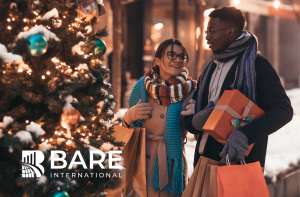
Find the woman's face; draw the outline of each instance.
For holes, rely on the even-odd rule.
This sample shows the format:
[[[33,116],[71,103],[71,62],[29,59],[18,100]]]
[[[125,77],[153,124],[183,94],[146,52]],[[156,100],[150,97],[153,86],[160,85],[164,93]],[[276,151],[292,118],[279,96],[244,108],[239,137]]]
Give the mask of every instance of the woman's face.
[[[180,55],[182,56],[186,54],[183,54],[182,47],[178,45],[174,44],[173,47],[173,51],[172,49],[172,45],[169,45],[166,49],[164,53],[160,59],[156,57],[155,60],[156,65],[159,66],[160,76],[161,79],[164,80],[168,80],[175,77],[180,74],[183,70],[186,63],[185,62],[181,62],[178,56]],[[168,57],[168,53],[169,51],[169,56],[170,58],[170,53],[173,53],[174,60],[170,60]],[[177,56],[177,58],[175,54],[179,55]]]

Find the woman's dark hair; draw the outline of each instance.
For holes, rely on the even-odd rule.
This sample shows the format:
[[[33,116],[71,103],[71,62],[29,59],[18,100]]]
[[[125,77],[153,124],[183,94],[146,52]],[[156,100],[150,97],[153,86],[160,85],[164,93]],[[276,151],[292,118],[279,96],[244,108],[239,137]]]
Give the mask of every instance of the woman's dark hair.
[[[186,55],[187,55],[187,65],[189,62],[189,57],[186,49],[182,43],[182,42],[174,38],[173,38],[166,40],[161,43],[158,47],[155,53],[155,59],[157,56],[157,58],[161,59],[161,58],[164,54],[167,47],[170,45],[172,46],[171,49],[172,50],[173,50],[173,46],[174,44],[182,47],[183,54]],[[155,62],[155,60],[154,60],[152,64],[153,65]]]
[[[241,31],[242,31],[245,26],[246,22],[245,17],[241,10],[238,9],[234,7],[223,7],[212,11],[209,15],[209,17],[214,18],[218,18],[223,22],[232,24]]]

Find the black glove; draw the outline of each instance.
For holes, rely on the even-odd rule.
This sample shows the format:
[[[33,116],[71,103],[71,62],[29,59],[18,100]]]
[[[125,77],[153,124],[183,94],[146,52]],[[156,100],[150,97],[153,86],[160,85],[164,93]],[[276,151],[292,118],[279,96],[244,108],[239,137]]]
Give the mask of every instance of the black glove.
[[[234,130],[236,131],[233,131],[227,140],[225,145],[223,149],[219,155],[222,158],[228,154],[230,162],[231,161],[240,161],[244,160],[246,154],[249,148],[247,136],[242,132],[238,130]],[[221,162],[221,165],[226,165],[226,161],[224,158]]]
[[[209,117],[214,108],[214,102],[212,101],[211,100],[205,108],[194,115],[192,120],[192,124],[195,129],[199,131],[203,131],[202,129],[204,125]]]

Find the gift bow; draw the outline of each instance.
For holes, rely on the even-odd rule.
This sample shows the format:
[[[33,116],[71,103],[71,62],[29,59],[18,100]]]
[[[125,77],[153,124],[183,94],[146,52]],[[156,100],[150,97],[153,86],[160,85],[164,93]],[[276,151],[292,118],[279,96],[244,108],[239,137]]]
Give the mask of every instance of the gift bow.
[[[240,124],[244,124],[243,123],[245,124],[246,122],[251,123],[252,117],[250,116],[246,116],[248,117],[238,118],[231,120],[231,121],[233,125],[233,127],[235,127]]]
[[[218,105],[213,109],[220,110],[224,110],[228,112],[228,113],[234,117],[235,118],[231,120],[231,122],[233,126],[234,127],[239,126],[237,125],[244,126],[246,125],[255,119],[255,116],[248,116],[249,112],[252,107],[254,103],[251,101],[249,101],[249,102],[246,107],[245,107],[242,115],[239,114],[230,107],[227,105]]]

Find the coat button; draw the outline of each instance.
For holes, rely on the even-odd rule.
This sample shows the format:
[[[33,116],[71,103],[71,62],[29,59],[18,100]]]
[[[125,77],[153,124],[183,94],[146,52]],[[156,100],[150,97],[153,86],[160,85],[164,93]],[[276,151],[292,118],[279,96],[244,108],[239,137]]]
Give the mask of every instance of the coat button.
[[[146,158],[149,159],[152,157],[148,154],[146,154]]]
[[[165,117],[164,114],[161,114],[160,117],[163,118]]]

